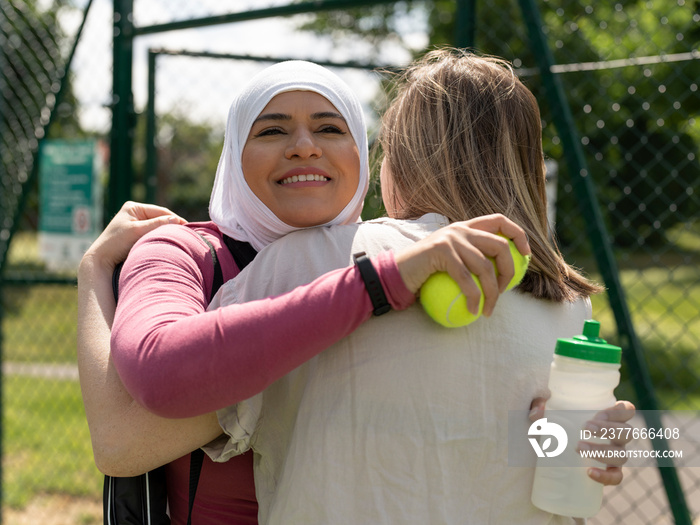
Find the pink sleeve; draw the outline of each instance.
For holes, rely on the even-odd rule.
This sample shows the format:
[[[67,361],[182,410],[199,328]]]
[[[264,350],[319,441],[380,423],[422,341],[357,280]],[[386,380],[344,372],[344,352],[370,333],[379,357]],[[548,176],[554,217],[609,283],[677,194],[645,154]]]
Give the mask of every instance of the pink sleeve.
[[[333,271],[306,285],[280,296],[221,308],[207,313],[208,290],[213,268],[207,247],[198,239],[183,242],[165,237],[162,232],[135,245],[125,266],[120,286],[120,297],[112,333],[112,354],[115,365],[127,389],[138,402],[156,414],[166,417],[187,417],[211,412],[253,396],[275,381],[353,331],[372,315],[372,306],[358,270],[354,266]],[[391,305],[396,310],[406,309],[416,298],[404,285],[391,252],[385,252],[372,259]]]

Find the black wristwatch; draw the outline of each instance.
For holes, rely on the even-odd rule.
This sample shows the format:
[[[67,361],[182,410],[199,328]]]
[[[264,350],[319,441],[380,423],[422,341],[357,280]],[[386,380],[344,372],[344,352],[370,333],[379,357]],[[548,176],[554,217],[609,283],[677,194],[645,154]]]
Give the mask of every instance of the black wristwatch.
[[[359,270],[373,306],[373,315],[377,316],[385,314],[391,310],[391,306],[387,299],[377,272],[372,263],[365,252],[360,252],[353,255],[353,259]]]

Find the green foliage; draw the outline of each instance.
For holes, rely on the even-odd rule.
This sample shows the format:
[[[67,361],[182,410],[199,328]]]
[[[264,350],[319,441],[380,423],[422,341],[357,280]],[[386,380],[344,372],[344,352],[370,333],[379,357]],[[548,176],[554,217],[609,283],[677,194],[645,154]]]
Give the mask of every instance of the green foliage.
[[[698,124],[693,117],[698,112],[700,103],[694,92],[700,69],[697,59],[669,63],[651,63],[645,66],[635,65],[634,59],[688,52],[700,35],[693,7],[688,3],[669,0],[652,2],[638,1],[588,4],[581,15],[573,16],[568,9],[563,16],[557,9],[545,9],[544,17],[558,63],[578,63],[590,61],[623,61],[603,69],[560,75],[601,199],[604,204],[609,229],[617,246],[657,248],[668,242],[666,232],[676,224],[685,222],[700,211],[698,172]],[[560,224],[558,234],[567,243],[575,242],[581,228],[580,222],[572,221],[569,225]],[[545,130],[545,151],[560,157],[557,134]],[[564,191],[560,196],[560,209],[574,208],[573,195]],[[549,120],[545,98],[540,98],[545,120]]]
[[[72,89],[72,75],[70,73],[63,82],[67,82],[61,101],[55,109],[56,114],[50,128],[47,138],[60,138],[64,139],[81,138],[85,138],[92,135],[83,130],[77,117],[78,101]]]
[[[370,55],[366,57],[367,61],[377,60],[381,49],[381,45],[390,42],[402,45],[400,30],[402,20],[411,15],[421,3],[410,0],[404,2],[386,3],[349,9],[326,11],[314,14],[310,21],[300,25],[299,29],[303,31],[309,31],[319,35],[329,36],[336,42],[362,41],[370,44]]]
[[[216,129],[207,123],[195,123],[182,116],[167,113],[159,118],[157,183],[156,202],[170,208],[177,213],[191,221],[199,221],[208,220],[208,209],[209,199],[223,143],[223,130]]]

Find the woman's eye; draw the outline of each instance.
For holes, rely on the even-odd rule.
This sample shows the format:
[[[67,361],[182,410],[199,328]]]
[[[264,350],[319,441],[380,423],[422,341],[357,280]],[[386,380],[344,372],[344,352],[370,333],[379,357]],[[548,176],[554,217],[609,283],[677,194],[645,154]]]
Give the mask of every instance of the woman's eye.
[[[281,129],[277,128],[268,128],[259,132],[255,135],[256,137],[269,136],[280,134],[284,133]]]
[[[336,126],[332,125],[326,125],[319,129],[319,132],[324,133],[326,133],[345,134],[345,131],[342,130]]]

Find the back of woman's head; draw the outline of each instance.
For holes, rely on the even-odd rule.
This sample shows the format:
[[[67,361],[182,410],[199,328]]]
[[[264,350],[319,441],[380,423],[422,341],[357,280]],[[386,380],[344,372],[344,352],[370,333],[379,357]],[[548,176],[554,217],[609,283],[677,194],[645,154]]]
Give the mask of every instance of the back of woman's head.
[[[542,150],[540,113],[535,97],[517,77],[508,63],[498,58],[479,56],[461,50],[443,49],[428,53],[400,76],[396,97],[383,118],[381,140],[386,164],[394,184],[394,194],[400,218],[415,218],[430,212],[442,213],[452,222],[494,213],[502,213],[523,227],[528,234],[533,254],[531,269],[519,288],[536,296],[558,301],[570,300],[599,290],[566,264],[551,239],[547,220],[544,159]]]

